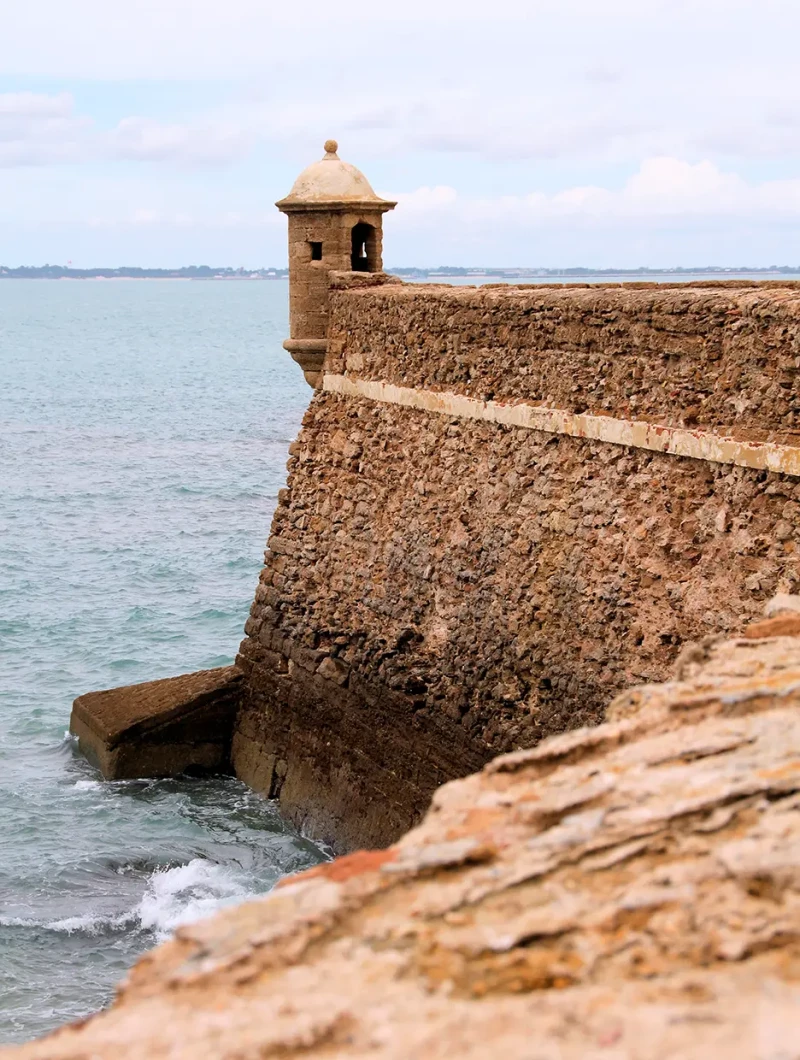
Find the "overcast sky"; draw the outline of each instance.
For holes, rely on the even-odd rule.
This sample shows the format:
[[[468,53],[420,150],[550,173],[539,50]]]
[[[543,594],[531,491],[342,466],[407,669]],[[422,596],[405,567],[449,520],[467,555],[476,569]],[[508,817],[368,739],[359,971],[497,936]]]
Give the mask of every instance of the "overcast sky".
[[[341,157],[360,166],[379,193],[400,200],[386,222],[386,263],[391,266],[440,264],[638,266],[800,264],[800,1],[791,0],[429,0],[278,3],[269,0],[0,0],[5,13],[0,41],[0,263],[7,264],[284,265],[286,221],[273,206],[305,165],[321,156],[325,138],[339,139]]]

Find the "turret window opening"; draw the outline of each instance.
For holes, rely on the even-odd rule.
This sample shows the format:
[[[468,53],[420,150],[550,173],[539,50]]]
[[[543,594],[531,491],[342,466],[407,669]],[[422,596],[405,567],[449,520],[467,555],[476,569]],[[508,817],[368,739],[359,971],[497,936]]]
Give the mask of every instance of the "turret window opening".
[[[351,270],[368,272],[375,271],[376,267],[377,248],[376,231],[374,227],[364,222],[360,222],[352,228],[351,265]]]
[[[322,242],[315,241],[311,241],[309,245],[311,249],[311,261],[321,261],[323,256],[322,249],[323,251],[323,246]]]

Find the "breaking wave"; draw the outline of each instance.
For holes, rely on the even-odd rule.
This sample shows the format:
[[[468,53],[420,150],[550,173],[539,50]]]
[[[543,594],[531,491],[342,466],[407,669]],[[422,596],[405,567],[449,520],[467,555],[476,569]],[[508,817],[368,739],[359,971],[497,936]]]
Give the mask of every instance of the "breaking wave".
[[[231,869],[197,858],[183,865],[157,870],[149,876],[143,897],[132,909],[116,915],[95,915],[91,913],[41,922],[19,917],[0,917],[0,927],[37,928],[58,933],[96,936],[134,929],[152,934],[159,941],[166,939],[178,927],[208,917],[223,907],[257,896]]]
[[[231,870],[202,859],[193,859],[188,864],[155,872],[150,878],[147,889],[137,909],[137,916],[142,929],[153,932],[160,937],[165,937],[181,925],[196,921],[212,914],[223,907],[255,896],[242,879],[237,877]]]

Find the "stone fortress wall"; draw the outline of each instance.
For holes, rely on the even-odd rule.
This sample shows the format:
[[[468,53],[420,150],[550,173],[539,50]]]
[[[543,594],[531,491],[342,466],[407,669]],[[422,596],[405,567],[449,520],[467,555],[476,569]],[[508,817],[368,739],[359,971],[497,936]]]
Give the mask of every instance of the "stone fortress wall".
[[[458,288],[377,283],[378,278],[334,276],[324,375],[290,451],[288,486],[280,495],[262,573],[238,661],[246,680],[233,739],[232,766],[245,782],[276,797],[294,820],[341,851],[358,845],[383,846],[416,822],[440,783],[476,770],[497,754],[531,746],[549,734],[599,721],[612,695],[635,683],[663,680],[686,642],[738,628],[775,593],[798,591],[800,572],[800,289],[791,283]]]

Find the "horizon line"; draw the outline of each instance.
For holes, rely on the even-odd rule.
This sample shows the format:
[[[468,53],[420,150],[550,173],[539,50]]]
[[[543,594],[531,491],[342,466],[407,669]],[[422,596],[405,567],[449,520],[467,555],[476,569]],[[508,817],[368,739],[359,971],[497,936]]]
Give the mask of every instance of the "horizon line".
[[[710,273],[717,274],[744,273],[754,274],[800,272],[800,266],[784,264],[765,266],[725,266],[709,265],[679,266],[597,267],[578,265],[563,267],[531,266],[483,266],[475,265],[397,266],[389,267],[384,271],[402,274],[468,276],[515,275],[524,276],[660,274]],[[196,265],[168,266],[138,266],[132,265],[77,267],[72,265],[53,265],[46,263],[41,265],[0,265],[0,277],[32,272],[71,275],[137,273],[218,275],[222,274],[245,275],[288,275],[288,265],[247,267]]]

